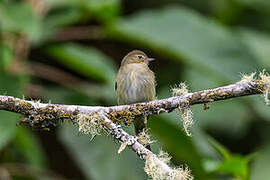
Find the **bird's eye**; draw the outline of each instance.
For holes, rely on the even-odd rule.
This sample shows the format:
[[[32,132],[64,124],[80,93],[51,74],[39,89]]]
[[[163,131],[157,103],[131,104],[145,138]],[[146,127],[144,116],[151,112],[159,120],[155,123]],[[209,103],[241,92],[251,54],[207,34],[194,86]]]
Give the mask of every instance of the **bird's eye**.
[[[138,58],[141,59],[144,57],[140,55],[139,56],[138,54]]]

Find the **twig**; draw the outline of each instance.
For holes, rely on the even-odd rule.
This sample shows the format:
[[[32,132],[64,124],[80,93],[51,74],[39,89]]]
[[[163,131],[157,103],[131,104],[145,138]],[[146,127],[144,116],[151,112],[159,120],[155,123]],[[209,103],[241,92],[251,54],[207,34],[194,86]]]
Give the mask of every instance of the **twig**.
[[[133,105],[112,106],[108,107],[96,106],[81,106],[71,105],[49,104],[43,103],[24,100],[17,98],[9,96],[0,96],[0,109],[20,113],[26,115],[37,114],[41,112],[51,116],[56,119],[66,118],[70,118],[78,114],[90,114],[94,112],[101,112],[107,113],[107,117],[111,119],[114,122],[121,122],[120,116],[131,116],[143,114],[147,115],[154,114],[159,114],[165,112],[170,112],[175,109],[184,104],[189,104],[190,106],[196,104],[201,104],[238,97],[251,95],[262,94],[269,85],[265,84],[262,80],[252,80],[247,82],[241,82],[234,84],[213,89],[205,90],[200,91],[191,93],[181,96],[176,96],[164,99],[156,100],[148,102],[132,104]]]
[[[175,179],[175,177],[181,179],[189,179],[190,176],[186,177],[178,170],[170,168],[167,164],[162,161],[154,154],[137,141],[137,138],[128,134],[122,129],[120,125],[115,124],[115,122],[124,122],[129,124],[132,117],[142,114],[146,115],[155,114],[159,114],[165,112],[170,112],[175,109],[186,105],[190,106],[196,104],[202,104],[222,100],[238,97],[259,94],[268,94],[270,85],[269,75],[261,74],[261,80],[257,80],[241,81],[234,84],[213,89],[205,90],[192,93],[188,93],[182,96],[176,96],[165,99],[150,101],[151,102],[140,103],[129,105],[105,107],[97,106],[83,106],[69,105],[51,104],[29,101],[9,96],[0,96],[0,109],[24,114],[26,117],[22,122],[31,125],[32,127],[45,128],[55,124],[60,120],[69,119],[75,123],[78,123],[78,120],[81,115],[86,115],[90,117],[94,114],[98,114],[98,121],[103,127],[106,130],[116,139],[122,143],[124,143],[137,153],[141,159],[146,160],[146,167],[151,167],[147,169],[159,168],[156,172],[162,171],[162,176],[167,177],[166,179]],[[156,176],[148,172],[148,173],[151,177]]]
[[[137,154],[141,159],[146,160],[150,157],[151,158],[153,162],[150,163],[159,165],[160,168],[164,174],[163,176],[165,176],[169,177],[171,173],[172,175],[173,170],[165,163],[159,159],[156,155],[141,144],[137,141],[137,138],[131,135],[130,135],[123,130],[120,125],[117,125],[115,124],[109,119],[104,115],[101,115],[104,121],[103,124],[105,129],[116,139],[123,143],[126,143],[133,151],[137,153]],[[183,177],[178,180],[185,180],[185,177]],[[174,179],[168,178],[168,180],[172,180]]]

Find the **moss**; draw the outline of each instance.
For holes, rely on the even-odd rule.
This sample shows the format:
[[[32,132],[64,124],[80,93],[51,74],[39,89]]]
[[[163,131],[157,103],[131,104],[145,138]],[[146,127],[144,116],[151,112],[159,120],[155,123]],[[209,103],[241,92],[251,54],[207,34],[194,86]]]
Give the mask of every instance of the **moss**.
[[[206,100],[210,102],[215,100],[228,99],[230,97],[234,96],[234,93],[232,92],[225,92],[221,93],[221,94],[216,91],[214,92],[212,92],[206,95]]]
[[[265,88],[265,84],[264,81],[260,80],[256,81],[259,83],[257,83],[258,85],[258,89],[262,92],[263,92]]]
[[[19,101],[19,102],[18,110],[27,111],[35,109],[34,108],[32,104],[26,101]]]
[[[59,109],[54,105],[47,105],[46,107],[40,108],[34,108],[31,103],[23,101],[20,101],[17,111],[22,113],[26,115],[26,118],[25,118],[18,123],[21,124],[25,124],[35,129],[48,130],[48,129],[56,127],[59,123],[64,121],[65,119],[69,119],[72,121],[75,119],[78,112],[77,110],[73,112],[69,112]]]
[[[225,99],[230,96],[230,94],[226,92],[224,92],[220,94],[221,99]]]
[[[143,129],[138,135],[138,142],[140,143],[145,147],[149,146],[150,145],[155,142],[157,141],[151,140],[151,138],[149,133],[149,129]]]
[[[120,123],[122,122],[126,124],[126,125],[130,125],[133,121],[135,117],[135,116],[142,115],[148,115],[148,113],[155,110],[155,106],[151,104],[150,104],[146,107],[145,105],[137,104],[135,105],[137,106],[133,106],[127,110],[117,111],[112,111],[112,110],[107,113],[107,117],[112,120],[112,122],[116,123]],[[146,112],[146,108],[148,109]]]
[[[193,180],[193,178],[191,174],[190,175],[190,170],[187,168],[180,167],[169,169],[169,170],[164,168],[164,164],[168,165],[169,163],[170,165],[170,157],[166,154],[161,152],[158,158],[156,158],[151,154],[147,154],[146,157],[145,165],[144,169],[147,174],[154,180],[166,179],[185,180]]]
[[[31,103],[30,103],[26,101],[17,100],[13,98],[8,98],[8,100],[6,104],[5,105],[7,108],[8,109],[13,111],[16,112],[24,114],[28,114],[28,111],[35,109],[34,108]]]
[[[207,93],[206,98],[211,99],[213,98],[213,100],[216,95],[216,93],[214,92],[212,92],[208,94]]]
[[[248,75],[249,74],[241,74],[241,76],[242,76],[240,81],[236,83],[244,83],[249,82],[254,80],[254,76],[256,75],[256,72],[254,72]]]
[[[97,135],[100,135],[103,130],[103,124],[102,126],[103,120],[104,119],[100,117],[99,113],[95,112],[94,113],[88,114],[78,114],[77,117],[77,121],[79,128],[79,132],[81,132],[85,134],[89,134],[89,132],[92,136],[91,140],[92,139]]]
[[[142,114],[142,112],[145,108],[145,106],[139,104],[134,107],[137,107],[133,110],[136,115],[138,115]],[[151,104],[148,105],[151,106]]]
[[[195,102],[201,99],[202,99],[202,95],[199,93],[193,93],[193,94],[191,98],[192,99],[187,100],[191,103],[192,102]]]
[[[118,112],[114,112],[107,114],[107,117],[112,120],[112,122],[116,123],[120,123],[123,122],[127,125],[130,125],[133,121],[135,117],[138,114],[130,111],[116,111]]]
[[[171,90],[173,94],[173,96],[182,96],[187,94],[188,92],[187,85],[184,83],[179,83],[181,84],[177,85],[171,89]]]

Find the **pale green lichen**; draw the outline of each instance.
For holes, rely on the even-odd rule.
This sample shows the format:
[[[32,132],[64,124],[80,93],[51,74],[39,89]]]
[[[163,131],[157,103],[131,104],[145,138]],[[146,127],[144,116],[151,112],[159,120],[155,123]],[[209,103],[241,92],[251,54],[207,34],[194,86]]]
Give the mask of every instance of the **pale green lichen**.
[[[182,117],[183,127],[185,131],[188,136],[191,136],[191,134],[189,130],[190,128],[193,124],[194,123],[193,118],[193,114],[188,103],[185,105],[179,106],[179,112],[180,112]],[[186,84],[184,83],[180,83],[179,85],[172,88],[173,97],[174,96],[182,96],[188,94],[188,90]]]
[[[100,135],[102,131],[103,127],[102,126],[102,120],[103,120],[98,113],[93,113],[89,115],[87,114],[79,114],[77,120],[79,128],[79,132],[81,132],[85,134],[91,134],[92,136],[91,140],[92,139],[97,135]]]
[[[263,72],[260,72],[259,76],[261,80],[263,85],[264,85],[263,92],[264,97],[266,105],[269,105],[270,103],[269,97],[270,91],[270,77],[269,73],[265,72],[265,70],[261,71]]]
[[[138,135],[138,142],[142,144],[142,145],[146,147],[147,146],[155,142],[154,140],[151,140],[151,138],[148,132],[148,129],[143,129],[143,131],[141,131]]]
[[[167,172],[163,170],[162,165],[160,160],[155,160],[151,154],[147,154],[146,158],[145,165],[144,169],[147,174],[151,179],[156,180],[162,180],[167,179],[165,178],[169,175],[168,174]]]
[[[257,74],[254,72],[249,75],[243,74],[242,73],[242,78],[240,82],[239,80],[239,83],[252,81],[253,80],[259,80],[259,88],[261,89],[264,96],[264,98],[266,105],[269,105],[270,103],[269,97],[270,95],[270,77],[269,73],[267,73],[264,69],[263,71],[259,73],[259,79],[253,77]]]
[[[185,108],[180,108],[181,116],[182,114],[183,127],[185,131],[188,136],[191,136],[190,129],[194,123],[193,118],[193,114],[190,108],[184,107]]]
[[[118,154],[119,154],[126,148],[127,144],[127,142],[123,142],[122,144],[121,142],[121,145],[118,150]]]
[[[178,167],[174,168],[170,170],[167,167],[165,170],[164,166],[164,162],[166,165],[170,164],[170,161],[171,157],[166,152],[162,151],[159,152],[158,158],[154,158],[152,154],[147,154],[146,159],[144,171],[145,169],[145,171],[151,179],[156,180],[192,180],[193,178],[190,173],[190,171],[188,168]]]
[[[171,90],[173,94],[173,96],[180,96],[184,95],[188,93],[188,91],[187,87],[185,83],[180,83],[179,85],[172,88]]]
[[[163,162],[167,164],[169,164],[171,159],[171,156],[166,152],[162,150],[161,149],[158,155],[158,158]]]
[[[179,168],[174,168],[170,174],[169,175],[168,179],[177,180],[193,180],[193,176],[191,174],[189,169],[187,168],[189,167],[177,167]]]
[[[256,75],[256,72],[254,72],[248,75],[248,74],[241,73],[241,80],[237,83],[241,83],[248,82],[254,80],[254,76]]]

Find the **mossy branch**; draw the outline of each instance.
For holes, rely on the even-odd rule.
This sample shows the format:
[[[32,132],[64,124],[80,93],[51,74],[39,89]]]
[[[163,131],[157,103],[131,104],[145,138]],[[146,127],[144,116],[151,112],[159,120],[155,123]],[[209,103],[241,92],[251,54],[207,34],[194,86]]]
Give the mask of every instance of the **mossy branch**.
[[[61,104],[49,104],[25,100],[9,96],[0,96],[0,109],[15,112],[26,115],[28,119],[24,119],[24,123],[28,123],[32,126],[41,128],[45,126],[44,122],[66,119],[75,120],[77,114],[91,114],[95,112],[101,112],[114,122],[123,122],[127,124],[131,123],[134,116],[143,114],[145,115],[158,114],[166,112],[170,112],[179,107],[187,105],[191,106],[197,104],[203,104],[223,100],[244,96],[260,94],[265,94],[269,91],[270,85],[263,80],[251,80],[249,81],[240,82],[233,84],[213,89],[204,90],[186,94],[182,96],[174,96],[169,98],[151,101],[150,102],[138,103],[130,105],[114,106],[107,107],[95,106],[59,105]]]
[[[137,137],[132,136],[125,132],[117,123],[124,122],[126,125],[132,123],[132,119],[137,115],[142,115],[159,114],[165,112],[170,112],[177,108],[188,107],[195,104],[202,104],[244,96],[259,94],[264,94],[266,98],[265,98],[268,103],[268,96],[270,89],[270,79],[268,75],[262,73],[259,80],[253,80],[253,78],[244,77],[241,81],[234,84],[213,89],[205,90],[191,93],[187,93],[180,96],[174,96],[166,99],[156,100],[148,102],[129,105],[105,107],[97,106],[83,106],[71,105],[49,104],[25,100],[9,96],[0,96],[0,110],[7,110],[25,115],[25,118],[20,121],[20,123],[25,123],[35,128],[45,129],[55,125],[58,121],[66,119],[70,120],[74,123],[78,124],[80,131],[86,133],[99,134],[100,130],[104,129],[112,135],[117,140],[122,143],[121,150],[126,146],[128,146],[136,152],[140,157],[146,161],[145,170],[150,177],[155,178],[159,178],[159,176],[168,177],[167,179],[193,179],[187,172],[180,168],[175,169],[171,168],[157,156],[137,141]]]

